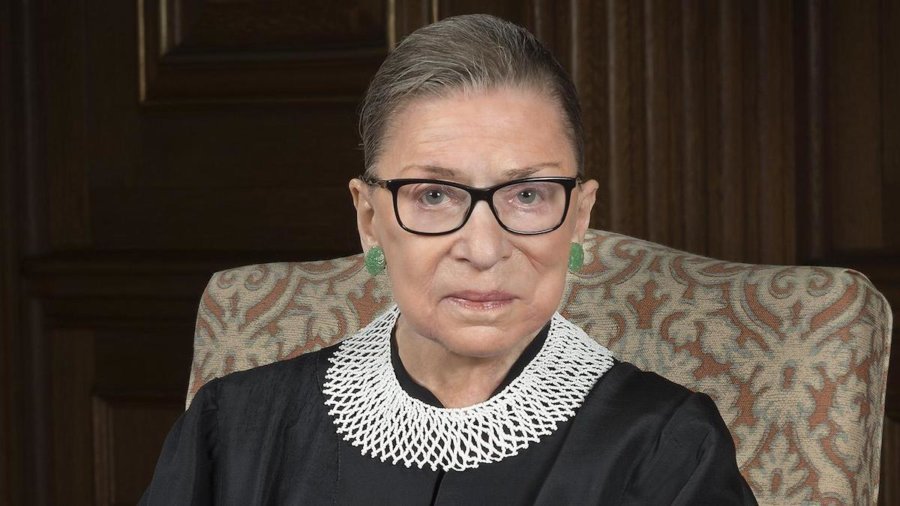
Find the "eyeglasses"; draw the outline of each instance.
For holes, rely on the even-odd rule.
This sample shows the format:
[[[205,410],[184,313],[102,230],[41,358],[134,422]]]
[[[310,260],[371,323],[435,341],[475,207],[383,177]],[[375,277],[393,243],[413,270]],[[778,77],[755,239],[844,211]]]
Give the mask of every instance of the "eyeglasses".
[[[409,232],[422,235],[440,235],[453,233],[465,225],[479,200],[487,202],[493,214],[502,228],[514,234],[533,235],[548,233],[560,227],[565,219],[569,205],[572,190],[579,182],[578,178],[566,177],[537,177],[514,180],[486,188],[476,188],[454,182],[431,179],[401,179],[383,180],[361,176],[361,180],[367,184],[387,189],[392,193],[395,216],[400,226]]]

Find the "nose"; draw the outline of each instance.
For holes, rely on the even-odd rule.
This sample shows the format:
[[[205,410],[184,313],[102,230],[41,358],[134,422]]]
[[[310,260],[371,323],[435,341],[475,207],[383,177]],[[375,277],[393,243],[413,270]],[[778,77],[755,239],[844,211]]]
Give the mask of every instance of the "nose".
[[[452,254],[458,259],[469,263],[478,270],[488,270],[511,254],[512,247],[508,237],[508,233],[502,228],[493,214],[487,202],[482,201],[476,204],[466,224],[457,232],[458,238],[453,247]]]

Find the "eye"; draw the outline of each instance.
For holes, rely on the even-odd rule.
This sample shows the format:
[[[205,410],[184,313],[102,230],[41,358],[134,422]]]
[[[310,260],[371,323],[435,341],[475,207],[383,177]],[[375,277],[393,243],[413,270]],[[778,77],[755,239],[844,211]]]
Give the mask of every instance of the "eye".
[[[523,189],[518,192],[516,196],[519,203],[526,204],[532,204],[536,202],[539,198],[538,192],[534,189]]]
[[[424,191],[420,199],[426,204],[431,205],[437,205],[445,201],[447,196],[441,189],[436,188],[432,188]]]
[[[466,193],[451,186],[441,185],[429,185],[423,184],[410,188],[413,199],[421,206],[426,208],[452,206],[457,205],[466,200]]]

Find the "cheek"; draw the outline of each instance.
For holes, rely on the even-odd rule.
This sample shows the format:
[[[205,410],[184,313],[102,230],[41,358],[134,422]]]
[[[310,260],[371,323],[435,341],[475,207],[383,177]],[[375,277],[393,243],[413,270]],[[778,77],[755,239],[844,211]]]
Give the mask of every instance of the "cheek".
[[[565,287],[568,264],[569,247],[568,234],[562,230],[551,233],[553,237],[547,237],[547,240],[528,244],[527,250],[524,246],[520,249],[529,261],[533,278],[535,303],[556,307]]]
[[[546,271],[542,277],[542,286],[538,287],[538,294],[548,299],[552,299],[547,304],[555,307],[559,301],[565,288],[568,260],[555,263],[551,268]]]
[[[410,301],[414,303],[426,300],[438,274],[438,266],[446,253],[441,250],[441,242],[433,239],[424,241],[420,238],[408,233],[397,227],[399,231],[391,232],[383,246],[388,267],[387,271],[395,298],[399,300]]]
[[[527,241],[520,243],[519,248],[534,264],[536,269],[539,269],[547,274],[555,273],[565,275],[570,247],[569,237],[571,233],[568,226],[564,225],[555,231],[541,236],[524,237]]]

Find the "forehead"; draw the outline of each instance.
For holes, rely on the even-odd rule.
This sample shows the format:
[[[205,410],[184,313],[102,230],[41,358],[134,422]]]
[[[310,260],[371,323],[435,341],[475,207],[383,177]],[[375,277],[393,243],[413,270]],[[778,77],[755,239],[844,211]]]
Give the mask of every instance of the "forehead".
[[[457,92],[448,96],[417,99],[407,104],[394,115],[387,130],[377,168],[379,176],[386,179],[401,177],[438,177],[482,184],[531,175],[573,175],[577,172],[574,152],[565,128],[562,110],[558,103],[544,94],[529,89],[501,88],[475,92]]]

